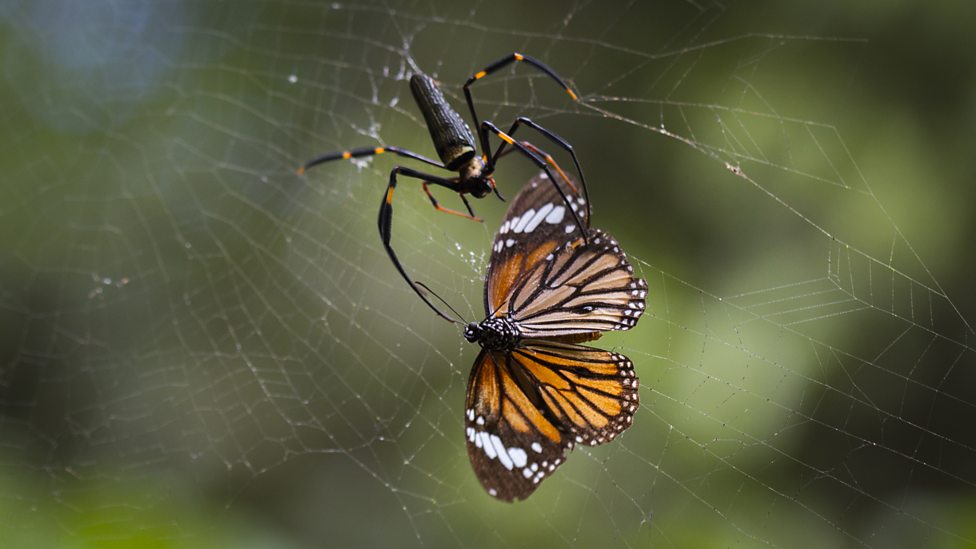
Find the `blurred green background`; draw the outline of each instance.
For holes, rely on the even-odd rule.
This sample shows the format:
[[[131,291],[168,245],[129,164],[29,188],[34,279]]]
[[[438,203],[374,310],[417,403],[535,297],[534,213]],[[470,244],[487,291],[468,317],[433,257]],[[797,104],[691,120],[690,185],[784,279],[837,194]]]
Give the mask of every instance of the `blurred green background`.
[[[973,262],[976,87],[972,8],[964,2],[691,3],[685,2],[406,2],[380,3],[127,1],[87,3],[39,0],[5,2],[0,9],[3,68],[0,169],[0,537],[12,546],[596,546],[972,546],[976,498]],[[319,152],[383,143],[434,154],[405,80],[417,69],[435,75],[458,108],[465,78],[513,49],[541,58],[571,83],[583,99],[575,104],[543,77],[521,66],[480,82],[474,92],[481,115],[505,126],[517,115],[531,116],[575,144],[590,184],[595,224],[615,234],[650,285],[649,310],[637,328],[599,341],[631,357],[641,378],[641,409],[627,434],[603,448],[581,449],[525,503],[504,505],[483,494],[466,460],[461,413],[467,373],[477,350],[425,309],[398,277],[379,244],[374,220],[392,158],[324,166],[300,178],[293,169]],[[485,224],[434,213],[421,192],[405,182],[397,194],[394,240],[403,262],[471,319],[481,316],[481,274],[503,204],[490,198],[474,204]],[[512,157],[497,173],[503,192],[512,197],[534,171]],[[445,206],[457,207],[457,198],[438,193]]]

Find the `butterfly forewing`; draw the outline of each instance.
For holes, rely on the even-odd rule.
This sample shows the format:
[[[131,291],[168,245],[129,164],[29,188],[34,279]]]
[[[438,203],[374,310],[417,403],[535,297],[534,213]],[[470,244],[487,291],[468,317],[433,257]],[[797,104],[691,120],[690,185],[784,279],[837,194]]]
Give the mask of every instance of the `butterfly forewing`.
[[[613,330],[625,330],[635,325],[644,310],[647,287],[643,280],[634,276],[632,267],[614,239],[601,230],[590,229],[588,243],[579,238],[560,246],[551,254],[530,268],[510,286],[510,294],[499,301],[509,316],[516,321],[524,337],[556,337]]]
[[[563,463],[566,451],[578,443],[597,445],[611,440],[630,425],[638,404],[638,383],[630,360],[619,354],[577,345],[539,340],[529,340],[511,353],[482,351],[472,371],[468,386],[465,419],[468,454],[478,479],[491,496],[508,501],[527,498],[544,479]]]
[[[581,236],[571,209],[576,212],[584,226],[588,228],[588,210],[584,199],[578,192],[579,186],[573,181],[571,186],[561,179],[558,183],[573,207],[568,208],[566,203],[545,173],[540,173],[526,184],[511,204],[494,240],[486,278],[485,295],[485,307],[490,316],[497,313],[512,285],[528,268],[542,260],[558,247],[575,236]]]

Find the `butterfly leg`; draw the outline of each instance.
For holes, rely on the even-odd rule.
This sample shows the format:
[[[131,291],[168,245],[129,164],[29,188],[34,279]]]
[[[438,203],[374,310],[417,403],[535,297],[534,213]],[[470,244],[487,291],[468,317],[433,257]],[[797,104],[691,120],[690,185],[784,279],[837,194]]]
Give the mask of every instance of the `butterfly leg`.
[[[459,216],[463,218],[470,219],[474,221],[481,222],[481,218],[475,216],[473,211],[469,203],[463,194],[459,194],[469,213],[466,213],[444,207],[440,205],[429,189],[428,182],[423,182],[422,187],[435,209],[439,211]]]
[[[548,162],[533,152],[524,144],[515,140],[489,121],[483,121],[480,129],[486,143],[489,132],[494,133],[504,142],[513,147],[546,173],[550,181],[572,214],[583,239],[588,243],[587,226],[583,223],[570,198],[566,195],[549,167]],[[495,168],[495,159],[487,148],[488,157],[485,167],[485,172],[491,174]]]
[[[440,309],[428,298],[427,293],[410,278],[399,260],[391,244],[392,236],[392,218],[393,214],[392,201],[398,175],[420,180],[426,189],[428,183],[453,189],[455,183],[451,180],[428,174],[407,167],[397,166],[391,170],[388,185],[381,204],[378,217],[378,227],[383,245],[390,259],[401,276],[422,300],[439,316],[451,322],[457,321]]]

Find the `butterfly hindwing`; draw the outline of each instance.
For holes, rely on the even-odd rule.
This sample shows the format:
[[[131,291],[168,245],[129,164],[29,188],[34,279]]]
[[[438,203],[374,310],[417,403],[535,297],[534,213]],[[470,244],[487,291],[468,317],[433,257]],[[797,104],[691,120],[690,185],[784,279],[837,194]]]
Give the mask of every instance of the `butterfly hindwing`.
[[[566,452],[577,443],[595,445],[608,442],[630,425],[638,404],[638,382],[631,361],[621,354],[565,343],[540,340],[526,340],[520,347],[510,352],[482,351],[475,363],[468,385],[465,418],[468,454],[479,481],[491,496],[508,501],[527,498],[564,460]]]
[[[465,423],[468,455],[479,482],[491,496],[507,501],[524,499],[534,492],[540,482],[563,462],[565,454],[574,444],[571,436],[557,427],[523,390],[516,378],[519,374],[512,370],[508,353],[483,350],[475,362],[470,375],[466,396]]]
[[[529,267],[537,263],[565,242],[580,234],[572,210],[578,215],[584,227],[588,228],[588,209],[576,183],[571,180],[572,186],[564,181],[558,183],[572,206],[568,208],[566,202],[545,173],[540,173],[526,184],[512,202],[497,233],[493,243],[485,285],[485,308],[491,314],[496,312],[515,281]]]
[[[598,445],[608,442],[630,426],[639,403],[638,380],[631,361],[622,354],[589,347],[549,340],[528,339],[512,352],[512,358],[529,377],[538,392],[547,416],[555,418],[557,424],[573,435],[575,443]]]

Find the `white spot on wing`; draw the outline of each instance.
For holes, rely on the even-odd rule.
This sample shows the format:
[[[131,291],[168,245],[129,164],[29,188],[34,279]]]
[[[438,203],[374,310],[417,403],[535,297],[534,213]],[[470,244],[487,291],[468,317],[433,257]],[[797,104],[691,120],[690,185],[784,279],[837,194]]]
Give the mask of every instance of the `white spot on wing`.
[[[564,217],[565,211],[565,206],[557,206],[552,208],[552,211],[547,214],[545,220],[547,223],[554,224],[560,223]]]
[[[496,435],[491,435],[490,438],[491,443],[499,460],[504,467],[509,470],[513,470],[513,463],[507,452],[505,447],[500,438]]]
[[[539,209],[524,228],[524,232],[528,233],[534,231],[537,226],[549,215],[550,211],[554,208],[554,204],[547,204]]]
[[[533,442],[531,445],[531,449],[537,453],[541,453],[542,452],[542,448],[541,444],[537,442]]]
[[[575,225],[571,224],[565,226],[565,231],[568,235],[568,233],[572,233],[575,228],[576,228]]]
[[[482,432],[477,433],[478,437],[478,442],[481,444],[476,444],[483,449],[490,459],[494,459],[497,455],[494,447],[491,441],[487,432],[482,431]]]
[[[507,239],[505,242],[505,246],[508,247],[510,247],[514,245],[515,241],[514,239]]]
[[[535,214],[535,209],[530,208],[518,219],[517,225],[513,219],[513,231],[516,233],[521,233],[529,223]]]
[[[523,449],[519,448],[509,448],[508,454],[515,466],[521,468],[525,466],[527,462],[527,454]]]

